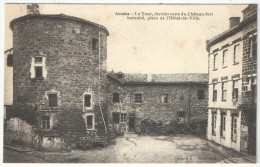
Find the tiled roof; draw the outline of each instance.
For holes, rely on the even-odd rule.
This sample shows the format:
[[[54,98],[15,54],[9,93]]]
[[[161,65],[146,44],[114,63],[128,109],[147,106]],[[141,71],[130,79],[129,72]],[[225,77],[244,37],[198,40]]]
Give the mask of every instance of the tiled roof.
[[[145,83],[149,84],[149,83],[153,84],[160,83],[208,83],[208,74],[206,73],[185,73],[165,74],[141,74],[125,73],[121,73],[123,74],[122,77],[120,77],[115,73],[110,73],[107,75],[121,82],[122,83],[135,84],[142,83],[146,84]]]

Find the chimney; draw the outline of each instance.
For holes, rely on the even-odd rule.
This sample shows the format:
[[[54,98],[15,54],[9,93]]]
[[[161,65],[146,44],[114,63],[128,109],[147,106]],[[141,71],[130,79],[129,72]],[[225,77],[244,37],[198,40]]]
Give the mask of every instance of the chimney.
[[[152,74],[147,74],[147,81],[150,82],[152,81]]]
[[[39,11],[39,5],[37,4],[30,4],[32,5],[27,5],[27,14],[40,14]]]
[[[238,25],[239,25],[240,21],[240,17],[231,17],[229,18],[230,24],[230,28],[229,26],[230,29]]]

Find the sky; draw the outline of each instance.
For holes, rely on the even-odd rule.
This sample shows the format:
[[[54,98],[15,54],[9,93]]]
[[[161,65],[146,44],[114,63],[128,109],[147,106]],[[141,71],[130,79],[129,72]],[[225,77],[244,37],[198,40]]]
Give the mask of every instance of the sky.
[[[128,5],[124,4],[120,5],[104,4],[100,5],[88,4],[39,4],[41,14],[65,14],[85,19],[105,26],[109,32],[107,47],[107,70],[121,71],[127,73],[155,73],[159,74],[178,73],[207,73],[208,67],[208,58],[206,48],[206,40],[210,39],[219,34],[225,31],[229,28],[229,17],[242,17],[242,11],[248,5],[146,5]],[[156,12],[183,13],[193,12],[200,13],[212,13],[212,16],[201,16],[199,20],[155,20],[151,21],[143,20],[127,20],[126,16],[116,15],[116,12],[121,13],[125,12],[129,13],[140,12],[152,13]],[[10,20],[27,14],[26,4],[5,4],[5,50],[12,48],[12,32],[9,27]]]

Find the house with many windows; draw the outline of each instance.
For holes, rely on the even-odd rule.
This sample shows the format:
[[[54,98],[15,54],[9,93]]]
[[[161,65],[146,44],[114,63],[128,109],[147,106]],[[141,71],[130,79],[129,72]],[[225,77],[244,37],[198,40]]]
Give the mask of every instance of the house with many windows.
[[[241,23],[239,17],[230,17],[230,28],[226,31],[207,41],[207,47],[209,63],[208,65],[209,77],[209,84],[208,119],[207,140],[214,142],[226,147],[246,154],[248,149],[247,133],[248,127],[244,124],[248,124],[248,120],[246,120],[246,115],[240,104],[245,103],[242,98],[245,94],[246,85],[245,70],[254,69],[254,74],[250,74],[250,79],[256,77],[256,62],[252,68],[246,68],[244,64],[249,65],[245,61],[245,55],[254,53],[250,47],[257,47],[254,41],[251,45],[245,40],[249,41],[245,35],[244,31],[254,20],[256,24],[256,17],[252,14],[249,16],[243,18]],[[250,40],[253,41],[254,37],[254,33],[256,33],[256,27],[254,32],[251,36]],[[254,5],[254,6],[256,10],[256,5]],[[255,63],[255,59],[253,59]]]

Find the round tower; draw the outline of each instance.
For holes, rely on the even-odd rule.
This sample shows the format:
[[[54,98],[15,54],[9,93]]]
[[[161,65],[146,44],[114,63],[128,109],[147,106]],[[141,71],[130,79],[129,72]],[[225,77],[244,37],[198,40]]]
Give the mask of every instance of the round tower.
[[[104,116],[102,112],[102,106],[105,106],[106,92],[106,75],[107,41],[108,31],[104,26],[82,19],[65,15],[52,15],[30,14],[11,21],[10,26],[13,32],[13,51],[14,55],[13,66],[13,84],[14,94],[13,111],[28,121],[36,124],[39,129],[45,131],[74,132],[98,131],[103,133],[106,129]],[[35,114],[35,118],[31,116]]]

